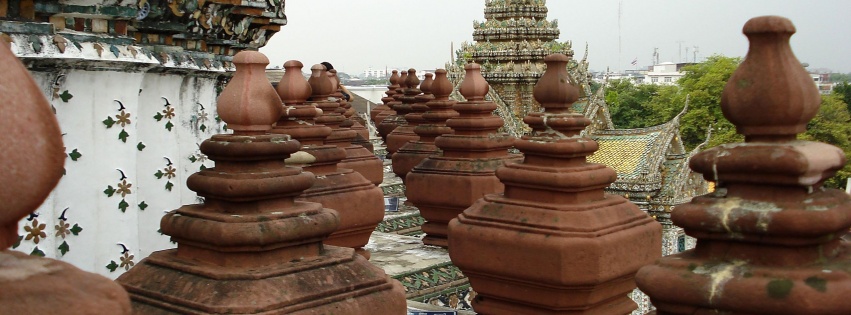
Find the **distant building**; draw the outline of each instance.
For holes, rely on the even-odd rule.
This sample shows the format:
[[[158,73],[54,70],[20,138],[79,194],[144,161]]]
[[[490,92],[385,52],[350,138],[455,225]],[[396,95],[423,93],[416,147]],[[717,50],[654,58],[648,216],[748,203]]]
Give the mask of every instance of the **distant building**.
[[[831,94],[833,88],[835,83],[831,82],[830,73],[810,73],[811,78],[821,94]]]
[[[374,69],[370,67],[362,72],[360,77],[363,79],[374,78],[387,78],[391,75],[393,70],[400,70],[396,68],[394,68]]]
[[[643,83],[661,85],[675,85],[676,83],[685,73],[680,70],[684,67],[695,63],[682,63],[664,62],[659,64],[652,66],[652,70],[646,73],[644,77]]]

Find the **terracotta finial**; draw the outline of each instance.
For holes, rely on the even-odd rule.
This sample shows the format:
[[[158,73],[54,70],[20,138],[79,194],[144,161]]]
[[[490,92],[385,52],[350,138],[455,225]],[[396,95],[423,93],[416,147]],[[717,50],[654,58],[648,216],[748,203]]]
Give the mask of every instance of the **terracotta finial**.
[[[252,51],[242,51],[235,56],[233,60],[236,67],[236,73],[217,100],[217,110],[220,118],[227,123],[229,128],[233,130],[235,134],[256,134],[271,130],[272,124],[278,120],[282,111],[281,100],[274,88],[269,84],[265,74],[265,68],[269,63],[268,58],[260,52]]]
[[[444,69],[439,69],[435,71],[435,77],[431,85],[431,92],[435,97],[436,100],[448,100],[453,88],[451,81],[447,78],[447,71]]]
[[[405,85],[406,85],[408,89],[414,89],[418,87],[420,83],[420,81],[416,74],[416,70],[412,68],[407,71],[407,76],[405,80]]]
[[[396,82],[397,85],[398,83],[397,94],[400,94],[398,95],[404,94],[402,90],[401,92],[400,89],[403,90],[407,88],[408,87],[406,82],[408,74],[408,72],[406,71],[400,71],[399,73],[399,77]]]
[[[746,140],[768,141],[777,140],[793,140],[796,134],[806,131],[806,123],[816,115],[820,102],[820,96],[810,77],[794,55],[789,44],[789,39],[796,29],[788,19],[776,16],[764,16],[751,19],[745,24],[743,31],[750,41],[749,50],[744,61],[728,81],[721,99],[721,106],[724,116],[737,127],[738,132],[746,136]]]
[[[285,73],[277,87],[277,91],[284,104],[292,105],[293,104],[302,104],[309,98],[312,93],[311,85],[304,78],[302,74],[303,63],[296,60],[291,60],[284,63]]]
[[[460,93],[469,101],[479,101],[484,100],[484,98],[487,94],[489,90],[489,85],[481,73],[481,66],[476,63],[470,63],[465,66],[465,77],[460,87]]]
[[[534,136],[540,137],[559,138],[569,137],[580,134],[592,121],[581,114],[572,112],[572,104],[579,99],[579,91],[575,81],[570,76],[566,68],[569,57],[562,54],[551,54],[544,58],[548,68],[534,87],[533,96],[544,107],[544,113],[531,113],[522,120],[534,129]]]
[[[399,71],[395,70],[393,70],[389,80],[391,86],[394,86],[398,84],[399,77]]]
[[[743,31],[750,39],[750,49],[745,60],[731,77],[722,94],[722,108],[725,115],[745,137],[745,143],[722,144],[694,155],[688,165],[707,180],[717,183],[713,193],[695,197],[689,202],[677,206],[670,214],[670,221],[698,240],[694,249],[662,258],[638,271],[635,281],[661,314],[851,314],[851,273],[846,266],[851,259],[851,243],[844,240],[851,226],[851,196],[840,190],[822,187],[823,182],[844,166],[847,160],[841,149],[825,143],[794,139],[818,110],[818,93],[812,81],[792,53],[788,39],[795,29],[787,19],[772,16],[754,18],[747,22]]]
[[[317,64],[311,67],[312,74],[308,81],[308,82],[312,89],[313,93],[313,100],[324,100],[332,94],[334,90],[334,87],[331,82],[327,77],[325,65]]]
[[[7,248],[17,242],[17,233],[18,221],[39,207],[62,176],[62,171],[65,159],[61,133],[56,117],[37,85],[30,76],[26,69],[8,48],[4,46],[0,50],[0,64],[4,70],[0,74],[0,95],[8,96],[0,103],[5,114],[0,116],[0,144],[6,150],[0,150],[0,178],[7,186],[0,191],[0,198],[4,204],[0,216],[0,250]]]
[[[423,94],[428,95],[432,94],[432,90],[433,80],[434,74],[430,73],[426,73],[425,75],[425,79],[420,83],[420,87],[419,87]]]
[[[569,112],[571,104],[578,100],[579,92],[575,84],[575,80],[570,76],[566,68],[570,58],[563,54],[552,54],[545,57],[544,61],[547,65],[547,69],[534,87],[533,94],[534,98],[544,107],[547,113],[554,113],[556,114]]]

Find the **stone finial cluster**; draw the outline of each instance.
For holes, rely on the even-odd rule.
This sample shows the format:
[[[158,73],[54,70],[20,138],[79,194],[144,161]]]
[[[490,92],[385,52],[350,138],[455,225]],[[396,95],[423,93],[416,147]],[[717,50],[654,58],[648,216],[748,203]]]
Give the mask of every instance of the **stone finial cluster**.
[[[452,133],[452,129],[446,126],[446,120],[459,116],[452,108],[456,101],[448,99],[453,87],[447,76],[447,71],[439,68],[436,72],[436,78],[430,73],[426,74],[426,80],[420,85],[424,95],[418,96],[418,100],[422,100],[428,102],[424,104],[418,103],[414,106],[425,106],[425,111],[417,117],[410,113],[412,119],[419,120],[413,131],[420,138],[415,141],[411,141],[406,144],[394,155],[392,163],[393,171],[403,180],[412,169],[426,158],[433,155],[440,154],[441,150],[434,144],[436,137]]]
[[[460,115],[445,122],[455,133],[441,135],[435,139],[435,145],[442,151],[442,155],[427,157],[406,176],[406,193],[408,198],[420,211],[426,222],[421,229],[427,234],[423,240],[425,244],[445,247],[449,245],[447,239],[447,223],[486,194],[502,192],[504,187],[495,174],[496,169],[506,163],[520,160],[521,156],[508,154],[508,149],[514,144],[514,138],[497,131],[503,124],[502,119],[492,114],[497,104],[483,100],[488,90],[487,83],[481,76],[481,67],[477,64],[468,64],[465,69],[466,74],[462,87],[462,94],[468,101],[454,104],[453,109]],[[433,86],[435,93],[444,94],[443,87]]]
[[[790,21],[782,17],[765,16],[752,19],[745,24],[743,31],[750,41],[749,51],[744,61],[730,78],[723,93],[721,106],[724,114],[746,138],[744,143],[726,144],[702,152],[691,159],[690,168],[703,174],[705,179],[716,183],[716,192],[699,197],[673,210],[671,220],[699,241],[694,249],[663,258],[639,271],[636,277],[638,287],[648,295],[660,314],[728,313],[737,314],[851,314],[851,273],[851,246],[840,238],[851,228],[851,197],[841,191],[824,188],[820,185],[846,163],[845,156],[840,149],[824,143],[796,140],[796,134],[804,131],[806,124],[818,112],[819,94],[808,75],[792,52],[788,39],[796,30]]]
[[[395,114],[395,111],[392,110],[388,104],[394,100],[393,96],[398,85],[397,82],[399,75],[397,70],[393,70],[391,75],[389,78],[390,85],[386,88],[389,90],[385,91],[386,96],[381,99],[382,103],[374,108],[370,111],[370,115],[374,125],[377,127],[387,116]]]
[[[352,170],[338,167],[339,162],[346,158],[346,151],[333,145],[323,145],[325,138],[331,134],[331,128],[314,124],[313,117],[319,114],[312,105],[303,105],[310,94],[310,86],[301,74],[302,63],[294,60],[285,63],[286,72],[277,87],[278,92],[284,102],[285,111],[272,133],[291,134],[293,138],[303,143],[301,150],[288,160],[286,164],[300,166],[306,171],[314,173],[316,180],[313,185],[302,193],[299,199],[319,203],[328,208],[334,209],[339,213],[340,227],[324,241],[325,244],[353,248],[364,257],[369,258],[369,252],[363,249],[373,231],[383,218],[384,211],[382,191],[359,173]]]
[[[284,63],[285,72],[278,84],[276,90],[284,105],[282,113],[275,126],[270,132],[278,134],[286,134],[297,140],[303,145],[323,145],[326,137],[330,135],[332,128],[314,123],[316,118],[321,112],[312,104],[305,102],[312,94],[312,87],[304,78],[301,73],[303,65],[300,61],[291,60]]]
[[[8,248],[18,241],[18,222],[28,214],[32,213],[43,203],[62,176],[65,157],[62,135],[56,118],[43,94],[24,66],[14,55],[6,43],[0,43],[0,95],[4,96],[0,106],[5,114],[0,115],[0,144],[5,149],[0,152],[0,180],[6,183],[0,194],[4,205],[0,211],[0,286],[3,292],[0,296],[0,311],[11,314],[131,314],[130,303],[127,293],[118,285],[104,277],[86,272],[64,262],[25,254]]]
[[[406,124],[404,116],[408,112],[401,112],[397,109],[398,105],[402,104],[402,97],[404,96],[404,92],[408,87],[406,81],[407,81],[408,71],[401,71],[395,82],[395,87],[394,94],[390,96],[393,100],[387,104],[393,111],[393,114],[386,116],[378,126],[378,131],[386,145],[389,141],[387,137],[399,126]],[[389,151],[387,156],[391,155]]]
[[[604,165],[589,163],[585,159],[599,148],[594,140],[576,136],[589,122],[583,115],[570,112],[570,105],[578,99],[578,91],[566,70],[568,57],[561,54],[546,56],[547,70],[535,88],[535,97],[544,107],[545,113],[531,115],[529,120],[543,132],[515,141],[515,147],[525,154],[523,163],[509,163],[497,169],[495,174],[505,186],[504,194],[487,194],[449,223],[449,252],[453,262],[470,280],[471,285],[478,295],[472,304],[477,312],[489,314],[559,314],[567,312],[581,314],[628,314],[637,307],[626,295],[635,288],[632,277],[639,268],[661,256],[661,225],[625,199],[618,196],[605,194],[603,189],[616,180],[616,171]],[[475,97],[484,93],[481,87],[471,83],[465,91],[476,91]]]
[[[418,87],[421,81],[417,78],[415,69],[409,69],[405,77],[404,84],[406,88],[402,89],[401,103],[394,106],[398,116],[398,121],[397,126],[387,137],[386,148],[390,157],[409,141],[415,141],[419,138],[413,131],[419,117],[414,117],[420,114],[415,107],[417,100],[417,96],[422,92]]]
[[[213,168],[205,169],[188,177],[187,186],[205,199],[204,204],[186,205],[164,215],[160,229],[178,244],[176,249],[155,252],[117,279],[131,294],[134,311],[141,314],[180,313],[270,313],[309,314],[339,312],[348,314],[401,313],[405,310],[404,291],[400,285],[351,249],[322,245],[323,240],[339,226],[338,213],[317,203],[295,200],[307,189],[314,185],[314,175],[299,168],[286,165],[285,160],[302,147],[287,135],[267,133],[279,116],[260,118],[263,113],[281,113],[282,100],[268,82],[253,83],[265,79],[263,70],[268,61],[262,53],[245,51],[236,55],[237,73],[218,100],[220,115],[229,125],[238,126],[234,134],[218,134],[202,143],[201,151],[217,164]],[[330,93],[328,86],[313,85],[314,93]],[[305,93],[299,91],[286,95],[289,100]],[[300,82],[283,86],[301,86]],[[328,81],[322,72],[322,81]]]
[[[382,162],[366,148],[351,142],[357,138],[357,133],[350,128],[341,126],[347,120],[343,114],[346,111],[340,108],[340,103],[333,96],[337,89],[327,74],[326,68],[319,63],[311,67],[311,76],[308,81],[314,91],[310,99],[322,111],[322,115],[315,119],[316,123],[330,127],[332,131],[324,143],[334,145],[346,151],[346,158],[337,165],[341,168],[352,169],[361,174],[376,186],[383,182],[383,169]]]

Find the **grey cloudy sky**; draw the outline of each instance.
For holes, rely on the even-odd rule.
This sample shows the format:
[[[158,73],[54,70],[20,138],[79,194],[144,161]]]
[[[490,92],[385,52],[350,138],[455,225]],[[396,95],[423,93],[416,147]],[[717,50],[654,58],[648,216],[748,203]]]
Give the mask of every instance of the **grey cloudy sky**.
[[[766,1],[744,0],[550,0],[548,20],[558,19],[562,40],[572,40],[576,57],[580,59],[588,42],[590,69],[600,71],[609,67],[613,70],[632,69],[631,62],[637,57],[639,66],[650,66],[653,49],[658,47],[662,62],[693,58],[693,46],[699,46],[698,60],[713,54],[744,56],[747,51],[747,42],[740,29],[749,18],[764,15],[780,15],[791,19],[798,31],[792,38],[792,48],[800,60],[811,65],[810,69],[824,68],[837,72],[851,72],[851,0],[776,0]],[[380,69],[387,68],[441,69],[450,58],[450,46],[454,41],[456,50],[463,41],[472,42],[473,20],[484,21],[484,0],[288,0],[285,6],[289,22],[261,51],[269,56],[272,66],[281,65],[287,60],[298,59],[308,66],[325,60],[333,63],[337,69],[355,75],[369,67]],[[691,49],[686,57],[685,48]]]

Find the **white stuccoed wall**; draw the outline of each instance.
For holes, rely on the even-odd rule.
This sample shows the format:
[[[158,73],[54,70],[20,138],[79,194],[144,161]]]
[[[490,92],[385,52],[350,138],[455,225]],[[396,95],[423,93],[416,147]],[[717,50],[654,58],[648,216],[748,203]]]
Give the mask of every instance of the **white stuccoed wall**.
[[[212,167],[213,163],[201,156],[197,146],[213,134],[226,132],[222,123],[216,121],[215,105],[217,76],[224,74],[224,69],[194,69],[192,65],[166,65],[179,71],[175,73],[149,72],[161,65],[143,54],[132,56],[123,46],[120,55],[107,54],[93,55],[85,45],[78,51],[68,51],[77,48],[69,45],[64,55],[47,50],[40,53],[55,55],[37,56],[20,46],[12,48],[18,56],[61,59],[73,55],[69,63],[81,60],[94,64],[101,61],[112,62],[111,70],[87,70],[93,67],[70,67],[64,70],[40,67],[31,72],[55,110],[62,131],[67,157],[65,167],[66,173],[50,196],[36,212],[37,218],[23,219],[19,225],[20,243],[13,249],[28,253],[43,252],[45,256],[68,262],[84,270],[115,278],[129,268],[130,260],[134,264],[154,251],[174,247],[167,237],[158,233],[160,220],[164,213],[185,204],[198,203],[197,195],[184,186],[187,177],[202,167]],[[167,157],[174,167],[174,178],[155,176],[159,172],[165,174],[169,167]],[[123,113],[129,115],[129,122],[123,126],[118,122],[121,115],[119,101],[124,106]],[[83,228],[77,233],[56,233],[63,228],[60,222],[68,224],[67,228]],[[118,190],[123,183],[122,171],[130,193],[123,196]],[[170,107],[175,115],[169,120],[164,114]],[[120,61],[139,65],[131,67],[120,66]],[[104,122],[107,118],[116,121],[110,128]],[[122,131],[127,133],[126,142],[118,138]],[[109,188],[117,190],[110,197],[106,192]],[[44,237],[32,230],[42,228]],[[170,131],[165,126],[170,122],[173,126]],[[37,244],[33,234],[39,235]],[[165,189],[169,182],[172,190]],[[165,99],[172,105],[168,108]],[[157,120],[158,113],[164,116]]]

